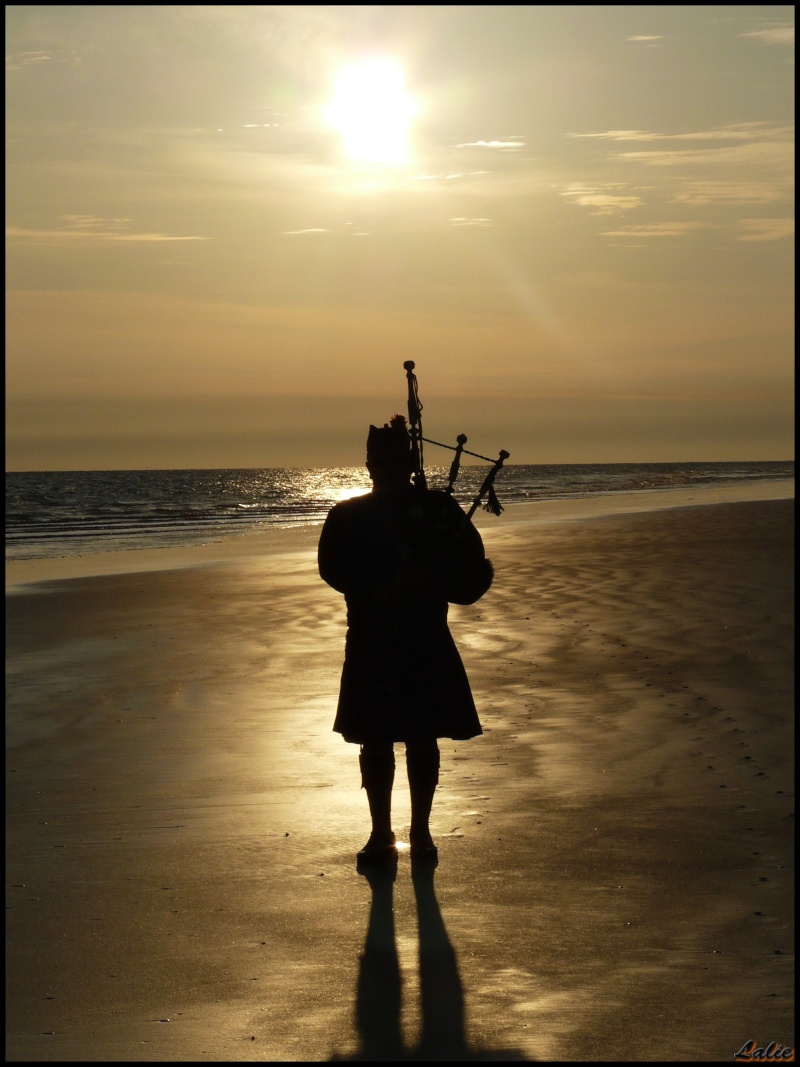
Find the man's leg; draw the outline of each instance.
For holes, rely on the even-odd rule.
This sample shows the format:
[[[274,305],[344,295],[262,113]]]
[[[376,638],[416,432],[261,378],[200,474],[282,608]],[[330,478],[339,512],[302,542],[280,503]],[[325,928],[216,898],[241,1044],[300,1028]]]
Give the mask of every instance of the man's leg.
[[[429,829],[429,821],[435,789],[438,783],[439,773],[440,755],[436,738],[407,742],[406,749],[407,764],[411,801],[411,815],[410,842],[412,856],[435,858],[436,850]]]
[[[359,757],[361,771],[362,785],[367,794],[372,824],[372,832],[368,843],[359,855],[381,850],[394,845],[395,839],[391,824],[391,801],[395,767],[393,745],[389,742],[374,742],[362,745]]]

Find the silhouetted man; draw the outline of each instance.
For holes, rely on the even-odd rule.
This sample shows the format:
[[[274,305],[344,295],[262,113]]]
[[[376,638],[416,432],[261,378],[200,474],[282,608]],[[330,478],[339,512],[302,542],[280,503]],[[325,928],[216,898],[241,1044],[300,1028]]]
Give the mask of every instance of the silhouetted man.
[[[322,579],[346,596],[348,631],[335,728],[346,741],[359,744],[362,785],[367,792],[373,832],[358,857],[360,863],[397,856],[391,821],[391,798],[395,768],[393,743],[405,742],[411,801],[410,847],[412,859],[437,859],[437,851],[429,831],[429,817],[439,772],[438,738],[468,739],[482,732],[465,671],[447,624],[448,603],[471,604],[490,587],[494,575],[479,533],[456,503],[446,492],[422,489],[411,483],[411,443],[403,416],[397,415],[381,429],[371,425],[367,442],[367,466],[374,484],[371,493],[334,505],[326,519],[319,542],[319,569]]]

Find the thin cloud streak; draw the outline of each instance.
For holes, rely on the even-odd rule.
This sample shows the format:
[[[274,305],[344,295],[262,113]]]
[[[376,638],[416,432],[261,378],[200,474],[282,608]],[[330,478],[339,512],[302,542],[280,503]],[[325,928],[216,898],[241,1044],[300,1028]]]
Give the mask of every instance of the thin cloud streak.
[[[640,162],[648,166],[661,167],[671,167],[684,164],[733,166],[738,165],[767,165],[790,166],[793,158],[793,146],[786,141],[754,141],[748,143],[731,146],[681,150],[667,149],[662,150],[620,153],[617,158],[621,160]]]
[[[14,241],[43,242],[77,242],[81,241],[123,243],[158,242],[207,241],[211,238],[199,236],[183,236],[154,233],[129,234],[112,231],[83,230],[36,230],[17,227],[7,227],[5,232],[6,238]]]
[[[683,222],[666,222],[644,225],[633,225],[610,231],[602,231],[602,236],[631,237],[680,237],[696,231],[711,228],[709,223],[685,221]]]
[[[744,219],[738,220],[737,226],[746,232],[736,236],[737,241],[770,241],[793,237],[795,229],[794,220],[778,218],[762,218],[760,219]]]
[[[751,31],[738,35],[745,38],[754,38],[768,45],[793,46],[795,39],[795,31],[794,27],[778,27],[774,28]]]
[[[592,214],[599,215],[612,215],[620,212],[633,210],[642,204],[642,198],[638,195],[618,193],[613,190],[625,187],[613,184],[603,187],[589,187],[576,184],[562,191],[560,195],[567,200],[580,206],[594,208]]]
[[[591,133],[571,133],[567,135],[572,138],[605,139],[619,141],[684,141],[699,140],[704,141],[725,140],[793,142],[794,128],[789,126],[775,126],[769,123],[753,122],[734,124],[704,131],[687,131],[669,134],[660,132],[637,130],[613,130]]]
[[[459,149],[468,148],[493,149],[505,151],[522,149],[526,147],[525,141],[520,140],[498,139],[488,141],[482,140],[460,143],[454,146]]]
[[[770,182],[754,182],[748,183],[720,180],[688,181],[678,190],[667,197],[667,202],[698,206],[726,203],[732,205],[741,204],[772,203],[782,201],[791,202],[794,186],[789,176],[782,181],[774,179]]]

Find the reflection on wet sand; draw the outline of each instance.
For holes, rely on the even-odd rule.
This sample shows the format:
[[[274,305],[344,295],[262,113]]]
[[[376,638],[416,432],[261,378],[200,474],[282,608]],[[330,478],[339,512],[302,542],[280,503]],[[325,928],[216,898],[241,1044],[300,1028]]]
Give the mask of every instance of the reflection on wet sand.
[[[514,1049],[493,1050],[472,1048],[466,1040],[464,991],[458,969],[456,954],[448,936],[434,889],[435,863],[412,864],[412,878],[418,918],[420,1004],[421,1024],[419,1040],[414,1047],[405,1047],[402,1032],[402,982],[395,932],[393,891],[398,865],[396,861],[365,868],[362,872],[370,884],[372,895],[366,938],[360,961],[356,992],[355,1019],[361,1046],[353,1056],[332,1056],[333,1060],[380,1061],[523,1061],[531,1058]]]

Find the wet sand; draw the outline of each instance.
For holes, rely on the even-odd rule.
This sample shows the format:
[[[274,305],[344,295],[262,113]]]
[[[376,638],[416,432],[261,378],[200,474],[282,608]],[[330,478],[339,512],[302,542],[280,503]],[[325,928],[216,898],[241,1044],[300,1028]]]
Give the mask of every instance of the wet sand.
[[[472,682],[486,734],[467,743],[442,742],[442,774],[431,823],[441,856],[436,872],[412,871],[402,853],[395,879],[358,875],[353,858],[369,832],[366,799],[358,787],[357,751],[331,732],[345,635],[343,603],[315,574],[315,527],[180,554],[137,553],[60,565],[11,565],[7,570],[7,1059],[12,1061],[299,1060],[730,1060],[745,1042],[794,1044],[793,969],[793,487],[779,500],[680,493],[509,509],[501,518],[478,517],[498,578],[478,605],[451,609],[452,628]],[[402,840],[410,818],[400,745],[394,827]]]

